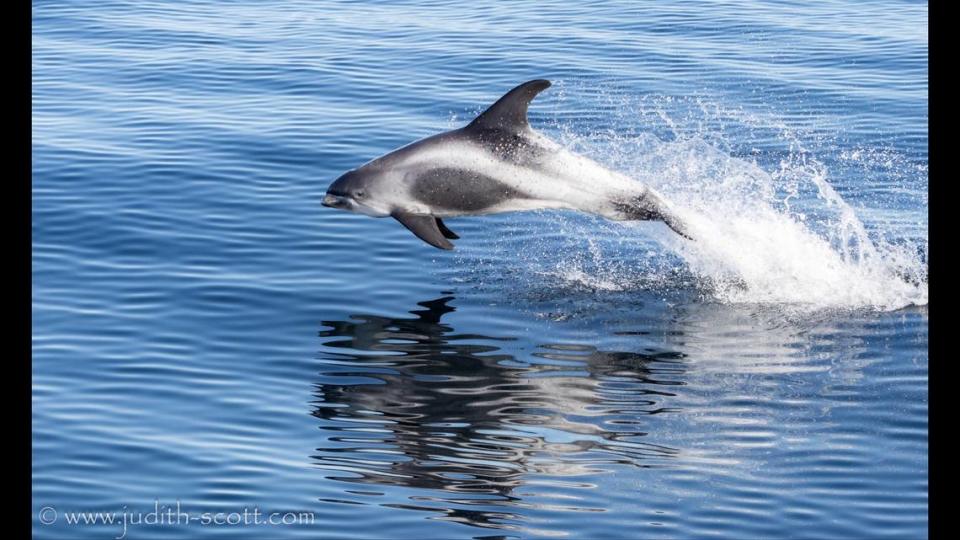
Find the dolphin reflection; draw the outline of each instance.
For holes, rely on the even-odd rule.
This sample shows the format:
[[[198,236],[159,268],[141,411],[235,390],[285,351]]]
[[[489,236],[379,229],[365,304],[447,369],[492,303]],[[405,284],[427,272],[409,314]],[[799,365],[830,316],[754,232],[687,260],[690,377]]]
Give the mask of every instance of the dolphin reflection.
[[[518,517],[502,508],[522,502],[515,490],[532,474],[545,478],[571,477],[564,486],[576,486],[575,476],[626,466],[641,467],[665,466],[679,451],[650,441],[657,414],[673,412],[668,403],[686,371],[681,354],[669,351],[602,351],[582,345],[556,344],[533,346],[535,352],[520,355],[507,350],[524,348],[516,339],[461,333],[440,319],[454,310],[448,296],[418,303],[422,308],[410,312],[414,317],[396,318],[357,314],[344,321],[323,321],[323,367],[316,384],[313,414],[319,421],[325,439],[312,458],[317,466],[332,473],[329,478],[356,483],[437,490],[404,507],[443,513],[445,519],[486,527],[498,527]]]

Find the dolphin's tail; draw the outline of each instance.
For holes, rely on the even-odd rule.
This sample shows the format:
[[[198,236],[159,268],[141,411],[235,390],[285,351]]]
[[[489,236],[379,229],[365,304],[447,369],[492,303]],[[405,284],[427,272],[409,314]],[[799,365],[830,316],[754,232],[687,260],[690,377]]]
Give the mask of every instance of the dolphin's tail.
[[[610,201],[610,209],[602,215],[608,218],[619,221],[646,220],[655,220],[664,222],[668,227],[681,236],[687,239],[694,240],[688,232],[688,228],[684,223],[662,198],[649,189],[643,194]]]
[[[688,231],[688,227],[686,225],[676,214],[671,211],[667,211],[662,213],[661,213],[657,219],[661,220],[672,230],[682,237],[691,240],[695,240]]]

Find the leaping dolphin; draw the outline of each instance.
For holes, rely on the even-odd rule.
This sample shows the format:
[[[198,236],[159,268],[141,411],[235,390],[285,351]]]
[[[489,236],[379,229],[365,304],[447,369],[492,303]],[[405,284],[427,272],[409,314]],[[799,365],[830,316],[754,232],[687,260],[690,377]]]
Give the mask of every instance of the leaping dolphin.
[[[659,194],[629,177],[607,169],[588,158],[568,152],[558,144],[532,129],[527,120],[528,106],[533,98],[552,84],[540,79],[524,83],[511,90],[466,126],[422,139],[386,154],[342,175],[330,185],[321,204],[378,217],[393,217],[426,243],[441,249],[454,249],[450,240],[460,238],[443,223],[442,218],[482,215],[504,212],[554,208],[578,210],[618,221],[633,220],[660,220],[680,235],[689,238],[684,226]]]

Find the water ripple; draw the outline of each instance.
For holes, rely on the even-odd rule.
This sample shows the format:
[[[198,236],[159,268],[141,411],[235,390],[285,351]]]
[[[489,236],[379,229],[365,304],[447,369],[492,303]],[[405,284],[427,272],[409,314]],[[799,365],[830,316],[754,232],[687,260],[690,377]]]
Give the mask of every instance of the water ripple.
[[[36,511],[144,511],[179,501],[191,513],[252,509],[313,512],[313,523],[271,527],[133,525],[129,538],[379,538],[611,537],[698,538],[708,537],[917,538],[927,535],[927,326],[925,305],[927,148],[927,6],[919,2],[637,3],[613,1],[490,4],[419,0],[392,3],[114,0],[93,4],[33,2],[33,492]],[[532,124],[564,145],[718,214],[770,192],[770,205],[843,255],[836,279],[813,280],[823,261],[771,232],[784,221],[764,220],[724,255],[772,253],[792,263],[778,266],[739,265],[740,282],[671,244],[657,223],[628,226],[568,213],[540,212],[457,220],[458,251],[444,254],[420,243],[394,222],[329,211],[318,204],[329,182],[345,170],[419,137],[461,125],[513,84],[542,76],[555,82],[530,111]],[[117,538],[118,526],[44,525],[34,519],[35,538]],[[854,256],[873,245],[883,264]],[[725,239],[726,219],[709,231]],[[716,190],[729,181],[743,190]]]

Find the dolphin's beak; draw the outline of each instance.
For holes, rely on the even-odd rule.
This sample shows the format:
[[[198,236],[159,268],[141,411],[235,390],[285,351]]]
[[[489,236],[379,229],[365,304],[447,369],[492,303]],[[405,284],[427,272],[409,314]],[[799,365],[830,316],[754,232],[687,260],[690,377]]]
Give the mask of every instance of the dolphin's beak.
[[[345,204],[344,198],[334,195],[327,193],[322,201],[322,205],[326,207],[336,208],[343,207]]]

